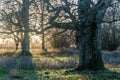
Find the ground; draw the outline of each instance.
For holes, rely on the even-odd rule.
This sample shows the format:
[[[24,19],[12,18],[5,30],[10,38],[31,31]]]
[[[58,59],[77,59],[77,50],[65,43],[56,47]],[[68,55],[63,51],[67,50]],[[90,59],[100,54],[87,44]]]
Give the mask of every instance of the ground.
[[[78,64],[78,51],[77,51],[73,49],[51,49],[53,50],[48,50],[48,52],[42,52],[39,50],[31,50],[31,51],[33,55],[32,57],[26,56],[28,57],[24,57],[19,58],[14,56],[15,52],[16,54],[20,52],[9,51],[5,52],[0,51],[1,52],[0,63],[0,80],[120,80],[120,58],[119,60],[120,55],[119,51],[115,51],[111,52],[107,51],[102,51],[103,55],[104,65],[105,63],[106,70],[102,71],[92,71],[74,72],[69,72],[69,70],[74,69]],[[30,65],[31,67],[30,60],[34,66],[34,69],[31,70],[26,68],[27,69],[21,69],[21,67],[24,68],[24,65],[29,67]],[[19,60],[23,60],[23,61],[22,65],[19,61]],[[27,58],[26,62],[25,60]],[[27,66],[26,64],[27,62]],[[19,64],[19,68],[18,66]],[[5,54],[2,54],[3,53]]]
[[[120,71],[120,69],[119,69],[107,71],[108,70],[104,71],[99,71],[95,72],[89,71],[80,72],[64,73],[66,69],[61,69],[57,70],[53,69],[48,69],[50,70],[41,70],[43,71],[39,70],[33,70],[35,71],[31,70],[21,70],[19,74],[19,75],[23,76],[19,78],[18,77],[14,78],[9,78],[5,76],[9,76],[7,74],[2,72],[0,75],[0,80],[47,80],[45,79],[50,80],[120,80],[120,74],[116,72],[118,72],[118,70]]]

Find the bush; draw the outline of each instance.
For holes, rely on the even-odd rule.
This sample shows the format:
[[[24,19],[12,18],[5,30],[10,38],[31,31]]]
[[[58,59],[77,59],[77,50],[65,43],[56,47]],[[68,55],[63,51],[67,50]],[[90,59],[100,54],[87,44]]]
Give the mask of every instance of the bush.
[[[18,70],[16,69],[13,69],[9,70],[9,76],[8,74],[9,78],[22,78],[24,76],[20,75],[20,74]]]
[[[67,42],[67,39],[63,36],[65,35],[60,35],[62,36],[57,37],[59,36],[54,37],[51,41],[52,42],[50,42],[52,47],[55,48],[61,48],[66,47],[70,47],[70,44],[68,40]]]
[[[102,26],[102,49],[104,50],[108,50],[113,51],[111,50],[116,50],[120,44],[120,34],[119,36],[120,32],[120,28],[119,27],[105,24]]]
[[[72,41],[73,37],[70,33],[72,32],[68,31],[65,31],[61,29],[53,29],[52,31],[51,29],[51,34],[48,34],[51,36],[49,41],[51,46],[54,48],[65,48],[63,47],[67,48],[70,47],[70,46],[73,41]],[[71,36],[72,38],[70,38]],[[52,38],[51,39],[51,37],[52,37]]]
[[[120,50],[120,46],[116,49],[119,50]]]

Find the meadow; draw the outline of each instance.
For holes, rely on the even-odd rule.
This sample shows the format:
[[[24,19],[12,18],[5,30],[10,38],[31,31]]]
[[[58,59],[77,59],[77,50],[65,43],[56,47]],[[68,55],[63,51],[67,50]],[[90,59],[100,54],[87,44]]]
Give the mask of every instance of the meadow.
[[[120,51],[102,51],[103,60],[106,68],[106,70],[100,71],[90,71],[74,72],[70,72],[70,70],[74,69],[78,64],[78,51],[74,49],[50,49],[46,52],[43,51],[39,49],[31,49],[32,56],[23,56],[19,57],[17,56],[20,52],[20,50],[16,51],[12,50],[2,50],[1,48],[0,53],[0,80],[120,80]]]

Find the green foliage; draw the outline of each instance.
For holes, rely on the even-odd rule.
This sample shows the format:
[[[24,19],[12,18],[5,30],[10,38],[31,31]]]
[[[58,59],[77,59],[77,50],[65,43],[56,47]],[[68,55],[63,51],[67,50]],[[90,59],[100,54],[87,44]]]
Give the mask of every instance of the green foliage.
[[[8,70],[0,66],[0,80],[6,80],[6,75],[7,77]]]

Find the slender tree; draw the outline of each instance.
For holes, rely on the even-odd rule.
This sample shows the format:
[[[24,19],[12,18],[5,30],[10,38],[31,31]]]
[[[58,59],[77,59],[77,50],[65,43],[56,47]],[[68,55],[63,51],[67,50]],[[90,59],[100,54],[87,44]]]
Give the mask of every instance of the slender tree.
[[[2,22],[7,24],[5,24],[11,32],[14,36],[14,33],[18,33],[21,34],[21,39],[22,55],[27,55],[31,52],[29,52],[30,48],[29,41],[30,43],[29,38],[30,27],[29,29],[30,25],[29,27],[29,20],[30,14],[29,12],[30,8],[29,10],[31,3],[31,1],[27,0],[5,0],[5,1],[3,0],[3,4],[4,4],[2,9],[1,10],[1,17],[2,15],[1,21],[4,21]],[[11,26],[12,28],[13,29],[9,29]],[[17,40],[19,39],[17,38],[16,38]],[[15,29],[14,27],[15,25]],[[17,43],[16,45],[18,45]]]
[[[45,50],[45,41],[44,38],[45,40],[44,29],[44,14],[45,4],[42,0],[41,2],[41,25],[42,37],[42,50]]]
[[[24,28],[24,37],[22,43],[22,54],[24,55],[28,54],[30,49],[29,42],[30,42],[29,39],[29,8],[30,4],[29,0],[22,0],[23,5],[21,10],[22,16],[21,14],[22,21],[21,19],[23,30]]]

